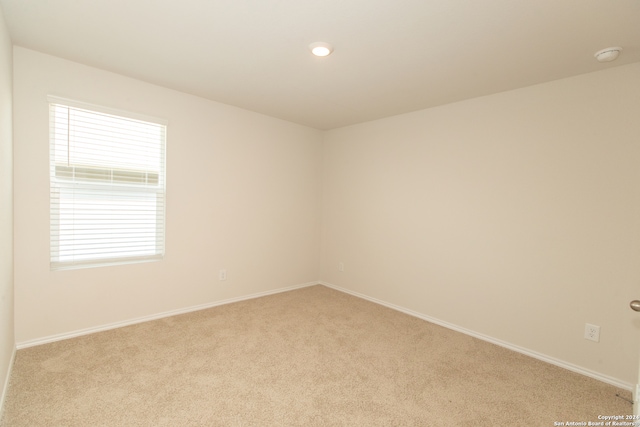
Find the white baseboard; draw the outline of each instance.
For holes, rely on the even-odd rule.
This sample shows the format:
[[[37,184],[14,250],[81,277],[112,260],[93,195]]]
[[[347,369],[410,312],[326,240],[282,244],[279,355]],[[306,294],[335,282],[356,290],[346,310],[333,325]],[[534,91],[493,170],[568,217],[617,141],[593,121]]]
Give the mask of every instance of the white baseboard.
[[[314,281],[306,283],[253,294],[248,295],[184,308],[132,319],[69,332],[30,340],[17,343],[17,349],[21,349],[59,341],[99,332],[110,330],[122,327],[187,313],[206,309],[218,306],[285,292],[311,286],[318,285],[319,281]]]
[[[0,397],[0,421],[2,418],[4,407],[5,400],[7,395],[11,376],[16,354],[16,348],[15,345],[9,363],[7,371],[6,376]]]
[[[321,281],[320,284],[338,291],[349,294],[412,316],[479,339],[514,351],[548,363],[595,379],[608,384],[627,390],[632,391],[635,385],[570,363],[506,342],[453,324],[387,302],[356,292],[325,282]]]

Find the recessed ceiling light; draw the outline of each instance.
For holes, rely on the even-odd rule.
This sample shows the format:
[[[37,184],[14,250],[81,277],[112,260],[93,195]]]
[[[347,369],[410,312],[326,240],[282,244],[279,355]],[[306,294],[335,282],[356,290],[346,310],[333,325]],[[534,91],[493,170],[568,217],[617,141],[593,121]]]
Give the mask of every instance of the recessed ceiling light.
[[[322,57],[327,56],[332,53],[333,49],[333,48],[330,44],[322,42],[317,42],[309,45],[309,47],[312,53],[316,56]]]
[[[594,55],[599,62],[609,62],[614,60],[618,57],[620,52],[622,51],[622,47],[611,47],[609,48],[603,49],[595,53]]]

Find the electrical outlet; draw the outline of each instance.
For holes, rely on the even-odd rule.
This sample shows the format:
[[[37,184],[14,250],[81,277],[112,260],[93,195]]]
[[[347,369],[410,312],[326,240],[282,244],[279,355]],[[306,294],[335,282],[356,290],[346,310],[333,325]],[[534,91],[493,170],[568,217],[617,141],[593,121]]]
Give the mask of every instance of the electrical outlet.
[[[344,264],[343,262],[339,262],[338,265],[338,270],[342,272],[344,271]]]
[[[219,269],[219,280],[226,280],[227,276],[226,270],[225,269],[221,269],[220,271]]]
[[[585,329],[584,338],[588,340],[593,340],[591,341],[599,342],[600,328],[600,326],[589,324],[587,324],[589,323],[585,324]]]

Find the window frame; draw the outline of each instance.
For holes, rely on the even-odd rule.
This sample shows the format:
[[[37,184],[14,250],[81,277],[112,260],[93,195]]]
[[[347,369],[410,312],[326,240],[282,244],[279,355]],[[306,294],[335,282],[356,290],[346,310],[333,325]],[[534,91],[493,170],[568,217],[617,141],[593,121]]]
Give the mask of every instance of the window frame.
[[[50,95],[47,97],[49,112],[49,175],[50,185],[49,200],[50,204],[49,223],[50,253],[49,251],[50,271],[88,268],[159,261],[165,258],[166,242],[166,159],[168,132],[168,120],[150,116]],[[138,173],[124,167],[121,173],[114,173],[115,168],[112,168],[109,182],[99,178],[76,181],[75,175],[70,180],[56,174],[62,170],[56,162],[55,145],[54,105],[133,120],[162,126],[159,153],[159,172],[150,180],[148,172],[144,184],[139,185],[134,181],[127,182],[127,178],[139,177]],[[109,256],[101,256],[88,259],[61,260],[60,252],[61,242],[59,238],[54,238],[54,233],[60,233],[62,191],[80,189],[89,197],[99,198],[109,194],[116,200],[127,194],[139,197],[143,200],[148,195],[155,195],[156,200],[154,209],[155,225],[155,239],[154,254],[126,256],[112,252]],[[86,174],[90,174],[92,167],[72,166],[67,165],[66,169],[73,175],[77,169],[83,169]],[[96,167],[94,171],[104,171],[108,169]],[[113,178],[117,175],[119,180]]]

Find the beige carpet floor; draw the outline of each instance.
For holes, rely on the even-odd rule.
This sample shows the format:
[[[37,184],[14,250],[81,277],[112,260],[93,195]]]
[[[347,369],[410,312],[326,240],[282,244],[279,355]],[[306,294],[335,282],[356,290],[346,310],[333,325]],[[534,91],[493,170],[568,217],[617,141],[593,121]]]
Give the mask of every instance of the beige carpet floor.
[[[17,351],[1,427],[38,426],[448,426],[554,426],[554,422],[597,421],[599,415],[631,414],[631,404],[618,396],[632,398],[628,392],[511,351],[322,286],[315,286]]]

